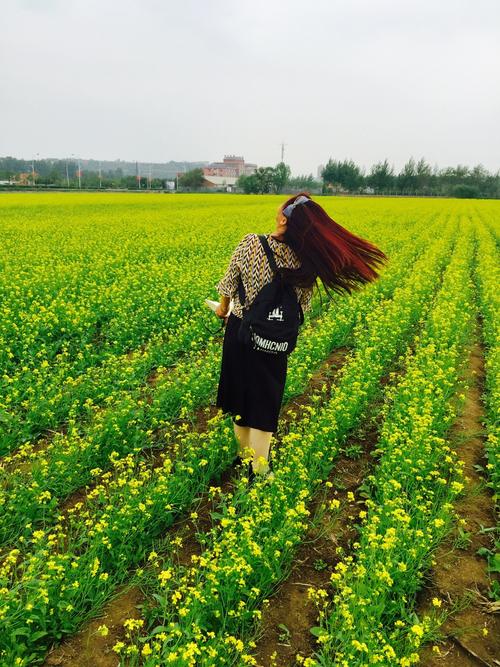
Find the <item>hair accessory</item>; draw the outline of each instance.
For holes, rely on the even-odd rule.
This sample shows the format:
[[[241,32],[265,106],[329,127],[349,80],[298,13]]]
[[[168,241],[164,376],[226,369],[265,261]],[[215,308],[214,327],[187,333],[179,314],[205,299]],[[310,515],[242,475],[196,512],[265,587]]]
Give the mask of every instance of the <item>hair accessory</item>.
[[[295,207],[300,204],[304,203],[308,201],[311,201],[310,198],[303,195],[301,195],[293,202],[284,208],[282,212],[284,216],[288,218]]]

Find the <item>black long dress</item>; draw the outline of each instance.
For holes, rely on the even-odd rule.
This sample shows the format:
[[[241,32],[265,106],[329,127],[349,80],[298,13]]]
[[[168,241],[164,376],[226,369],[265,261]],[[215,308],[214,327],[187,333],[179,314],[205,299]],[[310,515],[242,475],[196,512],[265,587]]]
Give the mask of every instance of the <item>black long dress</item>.
[[[246,346],[237,340],[237,334],[241,319],[232,313],[228,317],[224,335],[219,384],[216,405],[232,415],[235,423],[242,426],[247,426],[274,433],[277,429],[287,372],[288,355],[278,355],[262,353]],[[238,414],[242,419],[234,419]]]

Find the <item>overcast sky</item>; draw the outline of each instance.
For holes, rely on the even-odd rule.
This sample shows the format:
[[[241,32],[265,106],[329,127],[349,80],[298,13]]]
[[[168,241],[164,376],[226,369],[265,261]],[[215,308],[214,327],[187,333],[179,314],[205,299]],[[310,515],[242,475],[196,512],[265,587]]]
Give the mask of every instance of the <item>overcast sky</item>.
[[[4,0],[1,11],[0,156],[10,155],[22,158],[79,156],[83,158],[136,160],[140,162],[178,160],[222,160],[224,154],[239,154],[263,167],[280,161],[282,140],[285,144],[285,159],[294,174],[314,172],[329,159],[351,158],[366,169],[386,157],[398,170],[409,157],[424,157],[433,165],[482,164],[492,172],[500,168],[500,0],[188,0]]]

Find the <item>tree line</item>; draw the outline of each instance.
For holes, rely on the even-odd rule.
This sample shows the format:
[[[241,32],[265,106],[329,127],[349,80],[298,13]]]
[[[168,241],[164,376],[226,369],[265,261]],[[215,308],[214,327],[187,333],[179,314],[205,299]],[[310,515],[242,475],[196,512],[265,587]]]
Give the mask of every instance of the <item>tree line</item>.
[[[471,168],[463,166],[441,168],[433,167],[422,158],[417,162],[411,157],[397,174],[387,159],[372,166],[367,175],[351,160],[337,161],[330,159],[322,171],[323,186],[325,191],[358,193],[369,190],[376,194],[388,194],[469,197],[496,198],[500,197],[500,170],[491,175],[481,164]]]
[[[78,175],[78,164],[73,160],[37,160],[33,163],[28,161],[10,157],[0,157],[0,181],[12,181],[19,185],[33,185],[33,170],[34,172],[34,185],[61,188],[78,188],[81,184],[81,188],[90,188],[165,189],[167,178],[149,178],[143,174],[138,180],[137,176],[124,174],[121,168],[102,170],[81,169]]]
[[[312,174],[292,176],[290,167],[282,161],[275,166],[259,167],[252,175],[241,175],[236,182],[237,189],[246,193],[280,193],[285,191],[304,190],[326,194],[353,194],[410,195],[494,198],[500,198],[500,170],[493,174],[480,165],[471,168],[461,165],[443,168],[433,167],[422,158],[416,161],[411,157],[397,174],[387,159],[373,165],[367,173],[351,160],[330,160],[321,171],[321,180],[316,179]],[[166,189],[168,179],[140,177],[124,174],[120,168],[101,172],[84,170],[78,174],[76,163],[62,160],[37,160],[35,167],[35,184],[41,186],[87,188]],[[32,163],[14,158],[0,158],[0,181],[14,181],[18,185],[33,185]],[[185,190],[198,190],[207,188],[202,168],[196,168],[177,177],[176,187]]]
[[[481,164],[471,168],[460,165],[441,169],[433,167],[422,158],[417,162],[411,157],[397,174],[387,159],[372,166],[367,174],[352,160],[339,161],[330,159],[321,172],[321,182],[314,178],[312,174],[292,177],[290,167],[282,162],[274,167],[259,167],[252,175],[241,175],[236,182],[237,188],[247,193],[278,193],[296,190],[320,191],[324,194],[338,193],[360,194],[444,196],[474,198],[500,198],[500,172],[491,175]],[[179,186],[195,189],[203,187],[204,178],[202,169],[194,169],[179,178]]]

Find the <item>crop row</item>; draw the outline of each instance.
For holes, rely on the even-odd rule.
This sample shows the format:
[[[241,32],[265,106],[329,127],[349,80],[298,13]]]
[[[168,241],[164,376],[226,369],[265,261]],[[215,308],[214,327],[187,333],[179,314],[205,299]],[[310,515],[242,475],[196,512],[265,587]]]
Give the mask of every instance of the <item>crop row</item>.
[[[312,664],[351,667],[375,664],[408,666],[419,662],[418,650],[430,629],[430,618],[418,619],[414,613],[415,594],[422,585],[423,576],[432,559],[433,550],[449,530],[454,520],[453,501],[463,488],[462,477],[463,463],[446,440],[446,434],[463,402],[461,369],[467,361],[466,348],[471,336],[475,316],[474,287],[471,276],[474,245],[471,225],[462,225],[458,245],[446,273],[431,316],[419,339],[415,353],[408,352],[405,373],[400,383],[389,390],[390,401],[383,407],[384,419],[376,452],[380,459],[372,475],[367,478],[363,488],[368,495],[366,506],[359,514],[359,533],[353,554],[338,563],[331,577],[333,592],[330,602],[326,590],[315,591],[320,609],[319,649]]]
[[[497,506],[497,510],[500,514],[500,424],[499,420],[500,410],[500,295],[499,291],[500,279],[500,253],[496,243],[490,232],[481,225],[477,225],[476,232],[478,236],[478,256],[482,259],[476,263],[475,271],[478,288],[481,318],[482,322],[482,335],[485,346],[485,380],[486,390],[485,399],[486,403],[487,429],[486,450],[488,461],[487,465],[491,486]]]

